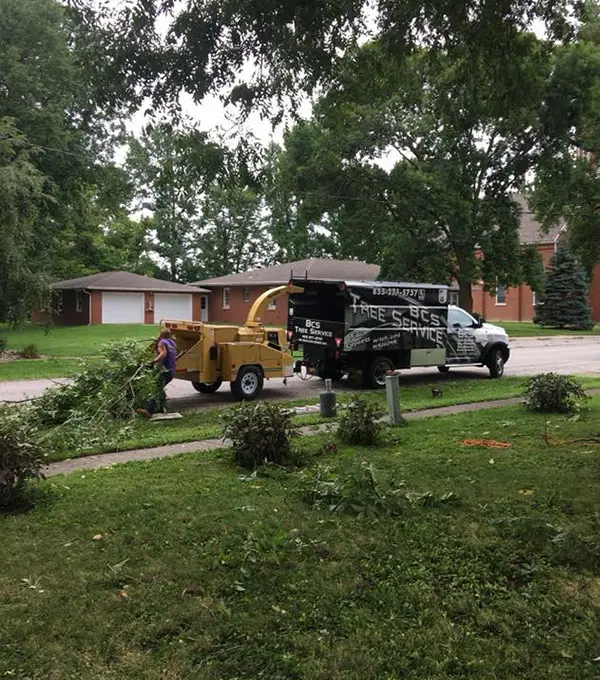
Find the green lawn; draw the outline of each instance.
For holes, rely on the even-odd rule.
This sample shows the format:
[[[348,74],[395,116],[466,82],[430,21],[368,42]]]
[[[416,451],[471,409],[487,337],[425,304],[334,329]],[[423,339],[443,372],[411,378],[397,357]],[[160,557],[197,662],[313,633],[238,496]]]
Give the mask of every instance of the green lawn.
[[[500,380],[483,379],[479,380],[440,380],[425,384],[409,385],[402,388],[402,403],[405,411],[417,410],[519,396],[522,392],[524,379],[515,377],[507,377]],[[153,447],[219,437],[220,431],[220,418],[225,409],[206,409],[196,412],[183,412],[182,419],[152,422],[140,417],[133,421],[126,435],[120,442],[118,449],[123,450]],[[79,451],[54,451],[47,456],[49,462],[113,451],[116,447],[111,442],[105,446],[96,447]],[[386,408],[385,392],[368,390],[352,393],[341,393],[338,398],[338,404],[343,407],[357,394],[377,403],[384,412]],[[294,420],[300,424],[313,424],[325,422],[317,415],[298,414]],[[319,403],[315,398],[285,402],[289,407],[296,406],[315,405]],[[600,388],[600,378],[584,378],[580,380],[587,389]],[[443,397],[433,399],[431,393],[433,387],[442,388]]]
[[[4,325],[0,325],[0,338],[7,340],[7,349],[20,350],[28,344],[36,344],[41,354],[50,357],[82,357],[95,355],[103,344],[116,340],[127,338],[150,341],[157,335],[157,327],[138,324],[116,324],[81,326],[56,326],[47,334],[42,327],[28,324],[20,328],[12,329]]]
[[[352,461],[373,463],[380,485],[383,476],[404,482],[406,492],[458,495],[456,503],[417,502],[398,516],[359,516],[314,509],[303,494],[310,473],[270,471],[253,476],[235,470],[226,451],[197,454],[50,479],[42,484],[40,504],[29,513],[0,517],[3,559],[0,574],[0,676],[36,680],[156,680],[258,680],[385,680],[517,679],[591,680],[598,677],[600,594],[599,486],[600,447],[579,440],[597,428],[600,399],[594,398],[589,418],[569,423],[564,417],[528,414],[516,407],[418,422],[394,431],[379,449],[342,448],[317,460],[348,481],[356,474],[343,471]],[[358,509],[373,508],[373,485],[361,483],[350,493]],[[511,449],[466,448],[461,441],[481,437],[509,442]],[[551,433],[564,443],[548,447],[541,436],[549,419]],[[315,437],[298,442],[315,455],[324,438]]]
[[[489,321],[489,323],[495,324],[504,328],[511,338],[526,337],[536,337],[565,335],[574,336],[589,336],[600,335],[600,325],[595,325],[594,328],[588,331],[581,331],[561,329],[544,328],[536,324],[524,322],[496,321]]]
[[[74,373],[78,371],[81,365],[81,359],[59,358],[49,358],[51,359],[7,361],[0,362],[0,382],[5,381],[27,380],[32,379],[48,379],[64,377]]]

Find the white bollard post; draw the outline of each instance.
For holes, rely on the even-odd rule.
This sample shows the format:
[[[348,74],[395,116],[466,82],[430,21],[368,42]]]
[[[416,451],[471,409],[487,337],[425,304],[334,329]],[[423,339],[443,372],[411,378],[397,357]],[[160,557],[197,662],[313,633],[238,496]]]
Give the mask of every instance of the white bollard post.
[[[401,410],[401,402],[399,378],[399,373],[388,373],[385,378],[386,386],[386,392],[388,411],[390,422],[393,425],[402,424],[404,421]]]

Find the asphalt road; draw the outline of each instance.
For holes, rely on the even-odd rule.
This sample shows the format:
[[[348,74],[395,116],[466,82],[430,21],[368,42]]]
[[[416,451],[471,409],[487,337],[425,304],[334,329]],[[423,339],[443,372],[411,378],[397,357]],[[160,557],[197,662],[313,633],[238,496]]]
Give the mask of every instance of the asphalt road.
[[[549,337],[545,338],[522,338],[511,342],[511,357],[506,366],[505,375],[524,376],[546,371],[553,371],[566,374],[600,375],[600,337]],[[200,395],[185,381],[175,381],[166,388],[171,408],[200,408],[204,406],[216,407],[234,402],[228,384],[224,384],[215,395]],[[323,382],[315,378],[304,381],[296,377],[288,380],[285,386],[280,378],[266,381],[262,397],[287,400],[316,398],[323,389]],[[436,369],[414,369],[404,372],[402,379],[403,384],[416,384],[420,382],[444,381],[453,378],[476,378],[489,379],[488,369],[474,367],[462,369],[452,369],[447,376],[439,374]],[[0,382],[0,401],[16,401],[41,395],[46,389],[60,381],[42,380],[28,380],[11,382]],[[336,385],[336,392],[355,388],[344,381]]]

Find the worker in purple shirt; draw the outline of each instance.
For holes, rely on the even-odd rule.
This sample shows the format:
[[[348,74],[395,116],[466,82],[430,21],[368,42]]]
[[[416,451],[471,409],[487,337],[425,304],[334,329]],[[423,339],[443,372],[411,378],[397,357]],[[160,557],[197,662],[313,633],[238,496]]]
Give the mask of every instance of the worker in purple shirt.
[[[173,379],[175,375],[176,359],[177,354],[175,341],[173,340],[172,333],[169,329],[163,329],[160,334],[156,344],[156,356],[152,363],[162,368],[161,377],[163,390]],[[150,419],[158,410],[156,401],[152,399],[147,402],[145,409],[138,409],[137,412]]]

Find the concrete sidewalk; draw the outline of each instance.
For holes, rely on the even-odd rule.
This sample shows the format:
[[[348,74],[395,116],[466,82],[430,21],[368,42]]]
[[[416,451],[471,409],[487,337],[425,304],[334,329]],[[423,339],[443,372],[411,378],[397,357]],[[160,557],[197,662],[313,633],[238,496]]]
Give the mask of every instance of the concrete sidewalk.
[[[44,473],[47,477],[79,471],[93,470],[133,461],[144,461],[159,458],[171,457],[186,453],[212,450],[228,446],[228,442],[218,439],[202,440],[150,448],[130,450],[71,459],[50,464],[44,469]],[[521,403],[523,398],[514,398],[449,406],[409,412],[403,414],[406,420],[414,420],[497,408],[514,405]],[[322,424],[317,426],[308,426],[300,428],[300,434],[307,435],[325,431],[328,425]],[[590,390],[589,394],[600,393],[600,390]]]

